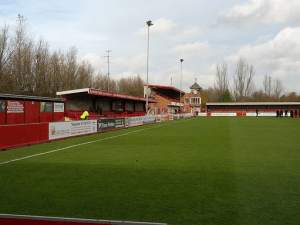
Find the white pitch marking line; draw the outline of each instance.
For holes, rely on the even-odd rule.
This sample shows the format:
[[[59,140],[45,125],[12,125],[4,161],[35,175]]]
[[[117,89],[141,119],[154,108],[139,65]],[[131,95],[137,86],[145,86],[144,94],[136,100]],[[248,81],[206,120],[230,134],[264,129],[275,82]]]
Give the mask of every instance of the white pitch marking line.
[[[15,159],[8,161],[0,163],[0,165],[22,160],[34,157],[51,153],[64,150],[67,149],[79,146],[88,144],[97,142],[106,140],[123,136],[133,133],[146,130],[155,128],[167,125],[169,124],[162,124],[164,125],[159,125],[154,127],[137,130],[115,136],[110,137],[98,140],[87,142],[79,144],[66,147],[42,153],[32,155],[16,159]],[[180,122],[182,121],[179,121],[176,123]]]

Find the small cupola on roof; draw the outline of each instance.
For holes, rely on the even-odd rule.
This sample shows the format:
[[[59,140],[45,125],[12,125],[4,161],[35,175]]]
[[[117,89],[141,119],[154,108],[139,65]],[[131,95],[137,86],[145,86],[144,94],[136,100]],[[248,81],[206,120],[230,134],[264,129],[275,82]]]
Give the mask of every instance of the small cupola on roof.
[[[202,90],[202,86],[201,88],[197,83],[195,78],[195,82],[191,87],[190,85],[190,89],[199,91]]]

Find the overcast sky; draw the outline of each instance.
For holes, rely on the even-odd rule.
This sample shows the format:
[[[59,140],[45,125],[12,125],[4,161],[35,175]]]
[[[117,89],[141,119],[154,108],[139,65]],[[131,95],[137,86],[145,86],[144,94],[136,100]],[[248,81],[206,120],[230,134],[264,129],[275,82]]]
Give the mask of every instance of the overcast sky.
[[[103,58],[110,49],[110,76],[116,79],[139,74],[146,82],[147,66],[147,42],[148,28],[146,22],[150,19],[154,25],[150,27],[149,74],[149,84],[162,85],[173,86],[180,89],[181,69],[180,59],[184,59],[182,66],[182,90],[188,92],[196,77],[198,84],[204,88],[214,85],[216,66],[226,62],[228,66],[229,77],[231,81],[239,57],[244,56],[247,62],[253,65],[255,70],[255,89],[261,89],[263,77],[266,73],[274,80],[278,78],[284,81],[285,91],[289,92],[294,91],[300,94],[300,0],[184,0],[154,0],[150,1],[132,0],[0,0],[0,20],[8,23],[12,31],[19,13],[27,19],[30,32],[36,40],[42,36],[49,44],[52,50],[60,48],[67,51],[71,46],[77,46],[79,59],[89,59],[95,69],[99,70],[102,74],[107,74],[107,58]]]

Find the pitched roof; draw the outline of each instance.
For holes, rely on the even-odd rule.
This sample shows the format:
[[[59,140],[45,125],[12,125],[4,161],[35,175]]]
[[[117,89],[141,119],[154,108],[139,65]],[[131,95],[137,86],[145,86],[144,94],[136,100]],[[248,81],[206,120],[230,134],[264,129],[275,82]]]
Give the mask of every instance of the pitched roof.
[[[17,99],[31,101],[40,101],[57,102],[63,102],[67,101],[65,99],[57,98],[46,97],[34,96],[22,95],[8,94],[0,93],[0,99]]]
[[[87,97],[100,96],[108,98],[123,99],[127,99],[131,100],[142,101],[142,102],[146,101],[146,98],[142,97],[129,95],[125,94],[118,93],[105,91],[95,89],[87,88],[83,88],[85,89],[80,89],[70,90],[66,91],[56,92],[56,95],[65,96],[71,96],[69,97],[76,96],[83,96]],[[154,99],[150,99],[147,101],[152,102],[156,102],[158,101]]]
[[[180,92],[184,94],[185,94],[185,92],[172,86],[168,86],[154,85],[148,85],[148,87],[152,87],[162,89],[167,89],[175,91],[180,93]],[[146,86],[146,84],[143,85]]]
[[[189,88],[192,89],[202,89],[202,87],[200,87],[196,82]]]

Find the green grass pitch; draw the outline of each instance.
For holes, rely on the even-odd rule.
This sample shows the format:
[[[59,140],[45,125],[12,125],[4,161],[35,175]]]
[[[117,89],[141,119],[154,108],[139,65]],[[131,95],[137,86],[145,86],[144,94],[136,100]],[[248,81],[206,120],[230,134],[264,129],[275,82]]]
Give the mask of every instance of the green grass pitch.
[[[0,152],[0,163],[36,154],[61,149],[57,151],[3,164],[0,164],[0,213],[94,219],[154,222],[163,222],[171,225],[200,224],[300,224],[300,118],[250,117],[198,117],[160,123],[99,134],[41,144]]]

